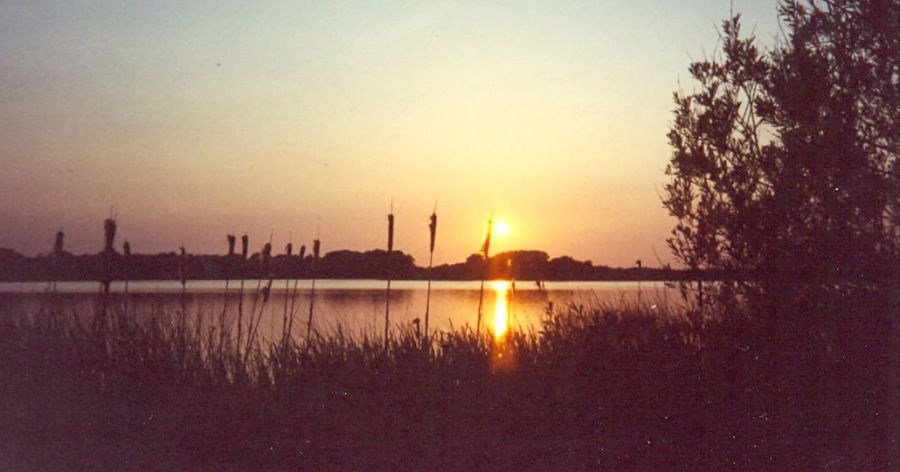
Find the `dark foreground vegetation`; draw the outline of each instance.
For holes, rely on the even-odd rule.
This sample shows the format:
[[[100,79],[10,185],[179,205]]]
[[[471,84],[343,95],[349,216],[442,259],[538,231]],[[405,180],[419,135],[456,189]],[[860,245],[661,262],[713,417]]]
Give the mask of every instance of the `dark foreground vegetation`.
[[[698,282],[692,294],[696,303],[683,314],[661,314],[646,308],[601,307],[550,314],[537,333],[513,333],[500,343],[463,329],[424,340],[402,328],[388,342],[336,332],[299,343],[236,345],[224,323],[196,330],[181,312],[131,314],[98,308],[99,315],[51,310],[36,314],[0,313],[0,464],[11,470],[320,470],[324,469],[429,470],[898,470],[900,466],[898,289],[896,271],[900,253],[900,168],[898,1],[890,0],[784,1],[778,4],[785,36],[768,52],[741,35],[738,15],[723,23],[721,53],[690,65],[699,90],[676,94],[675,119],[669,137],[673,150],[663,204],[678,222],[668,243],[689,274],[746,273],[755,275]],[[114,221],[107,220],[104,255],[89,277],[108,282],[117,276]],[[393,264],[391,213],[388,250],[371,270],[403,279],[402,266]],[[485,276],[490,231],[481,258],[469,258],[476,278]],[[191,277],[190,259],[182,250],[181,265],[171,256],[183,285]],[[62,269],[69,260],[58,237],[50,270]],[[355,254],[337,254],[335,261],[357,260]],[[577,273],[578,265],[564,260],[561,264]],[[324,261],[316,275],[327,277]]]
[[[232,336],[211,322],[201,332],[177,314],[145,313],[134,316],[114,309],[104,316],[50,310],[32,315],[2,313],[0,330],[0,462],[6,470],[282,470],[363,469],[494,470],[665,469],[894,470],[898,467],[897,402],[898,344],[896,291],[877,291],[841,304],[799,303],[781,307],[774,313],[661,315],[648,309],[605,307],[549,314],[538,333],[513,333],[501,344],[463,329],[435,335],[430,343],[403,329],[394,332],[387,350],[381,340],[355,337],[339,332],[313,337],[310,345],[276,342],[247,351],[235,349]]]

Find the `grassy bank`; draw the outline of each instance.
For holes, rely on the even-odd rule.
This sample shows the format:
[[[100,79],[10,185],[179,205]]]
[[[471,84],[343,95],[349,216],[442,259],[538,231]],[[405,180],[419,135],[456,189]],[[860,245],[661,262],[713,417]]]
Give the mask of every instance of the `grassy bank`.
[[[886,294],[843,305],[841,309],[797,305],[768,316],[663,317],[646,309],[607,307],[565,310],[548,317],[539,333],[512,333],[501,344],[463,329],[437,335],[432,343],[421,343],[411,331],[396,331],[387,350],[380,340],[335,333],[313,338],[311,345],[257,344],[248,352],[236,350],[231,335],[211,326],[201,332],[181,325],[179,314],[145,313],[133,317],[111,312],[100,321],[69,313],[3,314],[0,324],[0,462],[12,470],[167,470],[426,469],[435,470],[542,469],[765,469],[793,467],[836,470],[883,469],[897,467],[897,362],[896,297]]]

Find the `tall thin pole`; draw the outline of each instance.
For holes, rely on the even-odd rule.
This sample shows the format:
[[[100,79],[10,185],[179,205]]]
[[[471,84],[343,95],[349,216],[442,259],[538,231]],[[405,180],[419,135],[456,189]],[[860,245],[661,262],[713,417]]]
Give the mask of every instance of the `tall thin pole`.
[[[430,218],[429,228],[430,234],[430,251],[428,271],[428,277],[426,297],[425,326],[424,333],[427,338],[429,335],[429,325],[430,303],[430,297],[432,278],[433,258],[435,245],[437,221],[436,208],[437,203],[435,203],[435,207]]]

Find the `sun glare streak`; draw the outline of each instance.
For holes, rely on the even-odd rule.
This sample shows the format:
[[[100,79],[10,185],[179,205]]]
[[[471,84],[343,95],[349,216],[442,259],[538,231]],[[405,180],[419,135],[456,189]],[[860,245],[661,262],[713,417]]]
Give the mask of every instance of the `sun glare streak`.
[[[495,312],[493,328],[495,339],[501,341],[507,332],[508,328],[508,291],[511,284],[507,281],[495,281],[491,283],[495,293]]]

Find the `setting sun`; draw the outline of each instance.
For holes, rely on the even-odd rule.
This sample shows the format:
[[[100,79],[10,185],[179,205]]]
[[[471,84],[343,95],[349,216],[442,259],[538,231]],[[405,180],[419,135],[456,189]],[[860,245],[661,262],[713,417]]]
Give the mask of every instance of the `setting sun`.
[[[0,2],[0,391],[0,442],[0,470],[55,470],[66,464],[107,469],[289,470],[435,468],[568,470],[601,469],[900,470],[898,448],[900,328],[900,125],[900,0],[458,1],[19,1]]]
[[[506,236],[509,232],[509,226],[507,222],[503,221],[496,221],[493,225],[493,232],[498,236]]]

